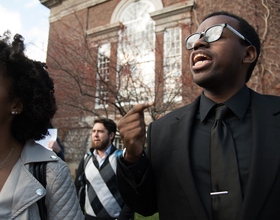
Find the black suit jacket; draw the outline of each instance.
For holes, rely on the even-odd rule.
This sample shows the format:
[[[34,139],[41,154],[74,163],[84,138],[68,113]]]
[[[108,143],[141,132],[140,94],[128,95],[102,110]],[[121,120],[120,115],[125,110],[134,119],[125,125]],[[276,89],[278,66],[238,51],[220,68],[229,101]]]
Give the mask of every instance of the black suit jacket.
[[[210,219],[202,203],[196,188],[191,169],[189,149],[189,143],[193,121],[199,102],[200,96],[193,103],[176,110],[157,120],[149,125],[147,141],[148,145],[146,152],[147,157],[149,160],[149,165],[140,184],[135,184],[132,172],[118,159],[118,164],[117,173],[119,189],[127,205],[143,215],[150,215],[158,211],[161,220],[203,220]],[[243,220],[249,220],[260,219],[265,220],[280,219],[280,97],[262,95],[250,90],[251,100],[253,136],[253,150],[247,189],[245,193],[241,211],[238,219]]]

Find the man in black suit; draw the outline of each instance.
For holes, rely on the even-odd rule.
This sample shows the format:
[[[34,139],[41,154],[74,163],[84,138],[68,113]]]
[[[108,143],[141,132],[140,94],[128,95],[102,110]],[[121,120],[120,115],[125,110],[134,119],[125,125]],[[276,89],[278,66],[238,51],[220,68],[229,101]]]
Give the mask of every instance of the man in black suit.
[[[280,134],[280,98],[275,96],[261,95],[248,88],[245,84],[249,79],[257,61],[260,50],[260,42],[257,33],[246,21],[235,15],[224,12],[216,12],[206,17],[198,28],[197,33],[190,35],[186,40],[186,48],[192,51],[190,58],[190,64],[194,82],[203,88],[203,92],[193,103],[176,110],[153,122],[149,126],[147,134],[147,151],[142,151],[145,143],[145,127],[143,111],[153,104],[138,104],[119,122],[118,127],[126,148],[125,152],[118,162],[117,175],[119,189],[126,204],[135,211],[144,215],[151,215],[158,211],[161,220],[204,220],[208,219],[245,220],[261,219],[266,220],[279,219],[280,213]],[[232,193],[230,187],[217,192],[213,191],[212,172],[212,153],[210,149],[212,145],[212,125],[215,119],[215,108],[221,104],[227,107],[228,111],[223,121],[230,128],[234,144],[235,164],[237,164],[237,175],[231,180],[239,191]],[[240,194],[240,202],[235,199],[229,200],[229,205],[222,203],[223,209],[212,205],[215,201],[235,195]],[[225,168],[225,175],[231,176],[229,169]]]

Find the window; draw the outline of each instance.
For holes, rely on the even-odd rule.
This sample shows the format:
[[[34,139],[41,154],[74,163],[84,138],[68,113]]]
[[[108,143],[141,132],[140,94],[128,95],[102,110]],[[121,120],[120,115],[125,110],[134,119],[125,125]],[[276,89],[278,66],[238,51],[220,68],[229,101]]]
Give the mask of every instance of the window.
[[[126,101],[131,104],[135,104],[139,102],[148,101],[152,100],[154,95],[155,63],[155,54],[154,49],[155,45],[154,22],[148,13],[155,10],[153,4],[150,2],[141,0],[130,4],[123,12],[120,17],[120,21],[124,26],[119,33],[118,62],[119,78],[120,96],[125,97]]]
[[[177,27],[173,28],[169,28],[165,31],[164,38],[164,82],[165,80],[164,89],[164,100],[165,102],[176,101],[180,101],[182,100],[181,91],[182,84],[181,75],[181,52],[182,54],[181,47],[182,42],[181,39],[181,29],[180,27]]]
[[[115,141],[114,139],[115,144],[113,145],[117,146],[115,147],[121,150],[125,149],[124,148],[124,145],[122,140],[120,136],[115,136]]]
[[[108,43],[100,46],[98,50],[98,69],[96,79],[96,108],[100,107],[108,104],[108,95],[109,73],[110,53],[110,43]]]

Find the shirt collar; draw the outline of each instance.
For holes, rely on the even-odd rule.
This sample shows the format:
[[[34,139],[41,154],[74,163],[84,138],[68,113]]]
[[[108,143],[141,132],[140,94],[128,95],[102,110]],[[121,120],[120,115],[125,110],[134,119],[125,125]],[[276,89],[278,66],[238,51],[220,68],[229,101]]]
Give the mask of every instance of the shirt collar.
[[[112,145],[110,145],[110,147],[105,151],[103,159],[104,158],[105,158],[109,155],[111,151]],[[96,157],[100,157],[97,153],[97,152],[96,148],[93,152],[94,156]]]
[[[209,112],[216,103],[210,99],[205,96],[204,93],[205,92],[202,92],[200,100],[200,104],[199,108],[200,114],[200,121],[203,122],[208,114]]]
[[[250,93],[248,88],[246,85],[241,89],[234,95],[224,103],[227,107],[231,109],[240,120],[243,120],[244,117],[248,107],[250,103]],[[203,122],[211,109],[213,108],[213,106],[217,104],[213,101],[205,96],[203,92],[202,92],[200,101],[200,105],[199,109],[200,113],[200,121]]]
[[[240,120],[243,120],[250,103],[250,92],[247,86],[246,85],[241,89],[237,92],[237,93],[224,103],[224,104],[234,112]]]

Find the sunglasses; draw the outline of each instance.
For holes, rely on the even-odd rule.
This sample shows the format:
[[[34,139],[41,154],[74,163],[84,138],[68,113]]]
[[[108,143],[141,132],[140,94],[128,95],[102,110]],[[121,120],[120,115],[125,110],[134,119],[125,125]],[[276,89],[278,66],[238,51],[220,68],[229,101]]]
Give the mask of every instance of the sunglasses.
[[[192,34],[186,38],[185,42],[185,46],[187,50],[190,50],[194,48],[194,45],[197,40],[199,40],[204,34],[205,41],[209,43],[219,40],[224,30],[224,28],[227,28],[242,39],[246,41],[251,45],[253,44],[246,38],[236,30],[226,23],[223,23],[221,24],[214,25],[210,27],[203,32],[199,32]]]

